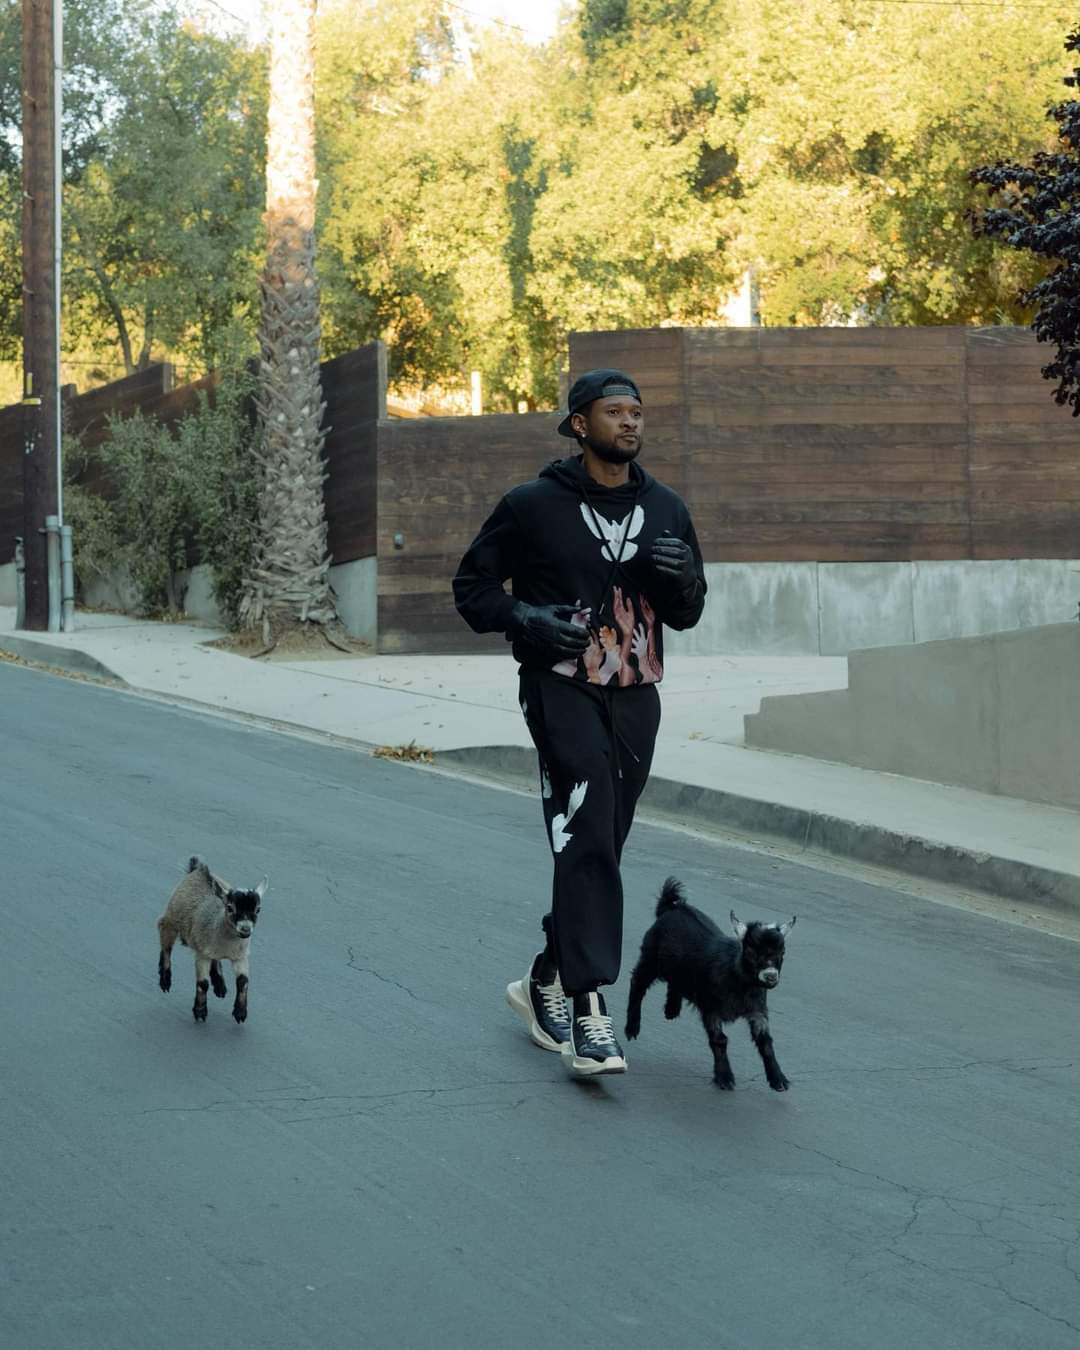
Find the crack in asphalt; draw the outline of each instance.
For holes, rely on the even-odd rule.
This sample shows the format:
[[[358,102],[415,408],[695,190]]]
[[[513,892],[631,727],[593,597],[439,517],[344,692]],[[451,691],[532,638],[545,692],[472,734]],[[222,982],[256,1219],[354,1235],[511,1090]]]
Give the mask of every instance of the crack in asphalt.
[[[372,968],[360,966],[356,962],[353,947],[347,947],[348,956],[347,967],[359,973],[365,973],[370,975],[382,982],[403,991],[416,1001],[424,1001],[409,988],[400,982],[390,977],[384,975]]]
[[[1071,1238],[1049,1234],[1025,1240],[1001,1236],[991,1230],[992,1224],[1011,1223],[1034,1234],[1039,1232],[1024,1221],[1024,1209],[1064,1208],[1059,1204],[1033,1204],[972,1200],[914,1186],[846,1163],[823,1151],[787,1140],[783,1141],[797,1151],[816,1155],[839,1169],[890,1186],[911,1198],[911,1210],[898,1232],[879,1245],[878,1250],[896,1260],[941,1278],[945,1276],[1001,1295],[1008,1300],[1074,1332],[1080,1332],[1080,1325],[1044,1308],[1007,1288],[1004,1277],[1020,1258],[1037,1256],[1045,1262],[1049,1249],[1059,1248],[1061,1255],[1061,1270],[1080,1284],[1080,1272],[1073,1267],[1071,1257],[1080,1247],[1080,1219],[1070,1216],[1059,1219],[1074,1229]],[[960,1232],[928,1231],[926,1237],[970,1237],[973,1230],[984,1243],[997,1245],[1001,1258],[981,1272],[941,1261],[932,1264],[900,1248],[905,1239],[920,1240],[916,1227],[927,1218],[926,1209],[935,1200],[968,1228]],[[861,1250],[854,1252],[845,1264],[845,1274],[849,1274],[857,1262],[865,1257],[865,1241]],[[877,1272],[871,1268],[857,1277],[860,1282],[872,1278]],[[991,1211],[982,1214],[971,1210]]]
[[[240,1110],[254,1108],[270,1111],[284,1110],[289,1107],[317,1105],[324,1102],[360,1102],[372,1104],[409,1097],[432,1101],[449,1109],[485,1107],[517,1109],[528,1097],[505,1101],[493,1098],[447,1103],[437,1102],[440,1097],[501,1088],[548,1086],[550,1079],[530,1078],[488,1081],[479,1085],[456,1085],[444,1087],[403,1089],[380,1093],[321,1094],[303,1097],[283,1096],[278,1100],[259,1098],[241,1098],[225,1101],[215,1101],[195,1106],[158,1107],[141,1110],[134,1115],[196,1113],[222,1109]],[[283,1123],[298,1123],[310,1120],[334,1119],[362,1113],[362,1109],[331,1115],[300,1115],[285,1119]],[[263,1094],[274,1090],[262,1089]]]
[[[1017,1073],[1027,1073],[1042,1069],[1055,1069],[1066,1070],[1074,1067],[1075,1061],[1045,1060],[1032,1060],[1019,1062],[1012,1058],[990,1058],[974,1060],[953,1064],[900,1066],[858,1067],[839,1065],[834,1068],[822,1069],[799,1073],[800,1080],[809,1080],[826,1077],[865,1076],[877,1074],[960,1073],[983,1067],[1004,1068]]]

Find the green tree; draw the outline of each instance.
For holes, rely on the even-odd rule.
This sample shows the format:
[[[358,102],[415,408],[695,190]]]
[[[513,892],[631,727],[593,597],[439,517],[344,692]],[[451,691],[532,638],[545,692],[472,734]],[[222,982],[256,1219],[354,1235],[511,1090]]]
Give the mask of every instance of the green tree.
[[[262,200],[261,150],[264,133],[264,61],[243,43],[196,29],[173,8],[145,0],[67,0],[65,7],[64,147],[65,275],[65,344],[118,349],[128,372],[150,361],[155,346],[207,370],[238,346],[237,330],[253,333],[256,265]],[[2,211],[18,181],[20,7],[16,0],[0,0],[0,239],[11,233],[11,216]],[[10,356],[17,343],[18,314],[5,306],[1,337]],[[0,276],[0,295],[9,290]]]
[[[146,365],[157,347],[186,358],[204,372],[233,357],[237,328],[253,330],[262,201],[261,158],[265,121],[261,58],[240,44],[183,26],[167,13],[145,22],[135,62],[117,78],[123,108],[110,120],[101,148],[65,195],[72,338],[116,339],[128,372]]]
[[[780,0],[742,11],[723,61],[736,57],[746,98],[733,134],[745,191],[740,207],[742,250],[762,263],[763,313],[771,323],[817,323],[856,314],[884,323],[968,323],[1016,317],[1015,293],[1021,266],[986,239],[974,239],[962,222],[974,199],[966,171],[996,145],[1012,154],[1034,149],[1045,139],[1042,111],[1061,63],[1058,35],[1067,6],[1020,10],[1006,5],[978,9],[866,3],[862,0]]]

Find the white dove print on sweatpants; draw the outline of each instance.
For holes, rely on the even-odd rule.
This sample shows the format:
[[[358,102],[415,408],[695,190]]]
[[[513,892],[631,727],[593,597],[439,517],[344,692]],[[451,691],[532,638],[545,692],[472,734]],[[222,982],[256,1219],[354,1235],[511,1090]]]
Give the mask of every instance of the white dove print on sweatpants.
[[[561,853],[572,837],[566,828],[584,801],[588,788],[588,781],[576,783],[570,794],[566,813],[554,815],[551,822],[552,849],[556,853]]]

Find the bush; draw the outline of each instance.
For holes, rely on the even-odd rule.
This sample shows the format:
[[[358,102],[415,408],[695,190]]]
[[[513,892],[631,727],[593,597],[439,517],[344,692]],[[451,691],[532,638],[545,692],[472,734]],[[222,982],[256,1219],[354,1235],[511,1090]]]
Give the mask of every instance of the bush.
[[[108,438],[91,452],[71,449],[67,457],[71,476],[77,476],[78,460],[98,462],[111,489],[108,501],[76,483],[65,488],[66,514],[74,528],[76,570],[82,585],[91,571],[100,575],[125,571],[137,589],[141,610],[152,615],[182,613],[183,597],[179,573],[197,559],[211,568],[215,598],[228,624],[236,626],[243,576],[253,546],[257,497],[256,465],[252,455],[251,376],[241,373],[223,377],[211,397],[200,390],[197,410],[170,427],[142,414],[110,419]]]

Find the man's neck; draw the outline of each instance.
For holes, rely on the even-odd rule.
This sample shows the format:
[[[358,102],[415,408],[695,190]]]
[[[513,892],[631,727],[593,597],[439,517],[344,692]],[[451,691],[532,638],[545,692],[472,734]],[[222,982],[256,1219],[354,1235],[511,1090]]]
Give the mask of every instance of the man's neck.
[[[594,452],[588,445],[584,445],[582,464],[589,476],[600,485],[609,488],[621,486],[629,482],[629,462],[619,463],[612,463],[603,459]]]

